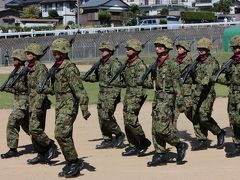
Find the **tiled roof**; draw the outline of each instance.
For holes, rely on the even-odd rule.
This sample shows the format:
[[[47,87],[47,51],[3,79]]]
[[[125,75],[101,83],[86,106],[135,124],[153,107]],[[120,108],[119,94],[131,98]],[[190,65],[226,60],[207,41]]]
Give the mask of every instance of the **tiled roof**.
[[[89,1],[81,5],[81,7],[96,7],[104,4],[109,1],[111,0],[89,0]]]

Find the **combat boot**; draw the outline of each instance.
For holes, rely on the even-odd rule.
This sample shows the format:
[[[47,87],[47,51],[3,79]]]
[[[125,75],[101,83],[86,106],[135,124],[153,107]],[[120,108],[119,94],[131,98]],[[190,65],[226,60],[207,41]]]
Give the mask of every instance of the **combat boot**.
[[[116,135],[116,140],[115,147],[118,148],[123,148],[124,147],[124,143],[125,135],[122,131],[119,135]]]
[[[81,160],[80,162],[78,158],[77,160],[69,162],[67,167],[66,168],[64,172],[64,177],[69,178],[73,177],[77,177],[80,173],[80,170],[82,170],[84,166],[83,162]]]
[[[208,147],[207,141],[205,140],[199,140],[198,143],[191,148],[191,151],[195,151],[206,150]]]
[[[75,163],[79,165],[79,173],[77,172],[75,176],[79,174],[80,173],[80,169],[81,171],[84,167],[84,163],[78,159],[73,162],[69,162],[63,167],[61,172],[58,173],[59,178],[60,177],[64,177],[68,174],[69,176],[69,172],[72,165],[73,167],[72,163]]]
[[[40,164],[46,164],[48,162],[45,157],[44,155],[38,153],[38,154],[35,158],[31,159],[29,159],[27,160],[27,164],[31,165]]]
[[[129,147],[125,149],[125,152],[122,152],[122,156],[129,156],[138,155],[138,151],[139,152],[137,148],[135,147]]]
[[[148,148],[151,144],[151,142],[146,138],[145,138],[141,146],[140,147],[139,149],[138,147],[138,154],[139,158],[140,156],[144,156],[144,155]]]
[[[235,145],[235,149],[231,152],[226,153],[226,157],[228,158],[232,158],[238,156],[240,156],[240,145]]]
[[[188,146],[185,142],[181,142],[176,146],[177,150],[177,157],[176,162],[177,164],[181,164],[184,162],[182,162],[185,156],[187,148],[188,148]]]
[[[114,146],[114,142],[113,144],[112,140],[108,139],[104,140],[100,143],[102,144],[96,145],[96,149],[107,149],[115,147]]]
[[[222,149],[224,145],[225,137],[225,132],[226,131],[222,130],[221,131],[217,136],[217,143],[216,148],[218,149]]]
[[[166,159],[165,154],[157,153],[155,153],[152,158],[152,161],[149,161],[147,164],[148,167],[158,166],[165,165],[167,164],[167,160]]]
[[[17,149],[15,149],[11,148],[9,151],[3,154],[1,154],[1,158],[4,159],[15,157],[18,157],[19,155],[17,151]]]
[[[57,147],[53,140],[51,140],[48,151],[45,153],[45,157],[47,161],[48,160],[49,161],[57,156]]]

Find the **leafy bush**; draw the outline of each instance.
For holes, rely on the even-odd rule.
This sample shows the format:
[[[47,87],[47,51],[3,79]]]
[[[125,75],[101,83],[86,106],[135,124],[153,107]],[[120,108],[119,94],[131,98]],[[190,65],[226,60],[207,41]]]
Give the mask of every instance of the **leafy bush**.
[[[214,22],[216,20],[215,16],[213,12],[205,12],[201,11],[203,12],[181,12],[181,16],[182,20],[183,20],[187,23],[194,23],[209,22]]]

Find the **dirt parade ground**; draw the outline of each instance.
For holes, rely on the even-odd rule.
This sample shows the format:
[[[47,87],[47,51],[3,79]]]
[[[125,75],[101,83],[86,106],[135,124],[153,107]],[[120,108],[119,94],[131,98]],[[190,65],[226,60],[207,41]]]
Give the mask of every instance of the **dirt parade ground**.
[[[92,114],[91,118],[86,122],[79,113],[74,128],[74,135],[75,145],[80,157],[85,161],[85,167],[81,172],[81,176],[76,178],[90,180],[121,180],[125,179],[138,180],[162,179],[171,180],[175,179],[188,180],[193,180],[197,179],[202,180],[212,179],[239,180],[239,168],[240,158],[227,159],[224,153],[232,147],[231,131],[230,131],[226,107],[227,105],[227,98],[218,98],[215,102],[213,115],[219,125],[227,131],[226,143],[224,149],[218,150],[213,147],[206,150],[195,152],[191,151],[191,144],[194,139],[192,124],[186,119],[184,115],[181,115],[178,122],[179,134],[181,138],[188,143],[189,147],[187,151],[185,164],[181,165],[176,165],[175,161],[176,153],[176,149],[168,145],[169,151],[168,155],[171,160],[166,166],[151,167],[147,167],[146,163],[151,159],[153,151],[153,145],[148,150],[146,156],[142,157],[122,157],[121,153],[124,149],[118,149],[96,150],[95,145],[101,142],[101,136],[98,123],[96,105],[90,105],[90,110]],[[21,131],[20,136],[19,148],[20,156],[16,158],[4,159],[0,159],[0,178],[6,180],[12,180],[21,179],[28,180],[39,179],[43,180],[50,179],[59,179],[57,175],[65,163],[61,153],[50,165],[27,165],[26,160],[35,156],[32,152],[32,148],[30,138]],[[151,139],[151,101],[144,104],[140,114],[140,120],[147,137]],[[1,117],[0,124],[0,154],[8,150],[6,142],[6,130],[7,120],[11,110],[9,109],[0,110]],[[47,114],[46,133],[52,138],[54,138],[54,121],[55,114],[54,109],[50,109]],[[117,108],[116,117],[123,130],[122,103]],[[212,146],[216,145],[216,137],[209,133],[209,137]]]

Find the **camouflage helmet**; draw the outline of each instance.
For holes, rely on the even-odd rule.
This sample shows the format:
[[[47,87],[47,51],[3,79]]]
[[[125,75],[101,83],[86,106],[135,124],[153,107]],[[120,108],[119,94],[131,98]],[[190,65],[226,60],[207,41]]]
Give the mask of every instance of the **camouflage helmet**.
[[[16,49],[12,52],[12,56],[10,57],[15,58],[23,62],[27,61],[26,60],[26,57],[24,49]]]
[[[36,43],[31,43],[30,46],[29,44],[25,50],[25,54],[26,52],[30,52],[38,56],[41,55],[43,55],[43,49],[41,45]]]
[[[210,50],[212,47],[213,46],[211,40],[207,38],[203,37],[205,38],[201,38],[197,43],[197,48],[204,48],[208,50]]]
[[[171,39],[166,36],[159,36],[155,41],[154,43],[155,45],[158,44],[164,45],[167,49],[173,49],[173,43]]]
[[[232,47],[236,46],[240,46],[240,35],[237,35],[233,37],[230,42],[230,46]]]
[[[129,39],[131,40],[127,41],[127,46],[126,44],[125,48],[131,48],[136,51],[139,52],[142,50],[142,44],[139,40],[135,39]]]
[[[109,51],[114,51],[115,49],[112,44],[113,43],[111,43],[108,41],[102,41],[99,47],[99,50],[106,49],[111,50]]]
[[[180,40],[177,44],[176,42],[176,46],[178,49],[178,46],[183,47],[186,51],[190,52],[191,46],[190,48],[190,43],[187,41],[183,41],[185,40],[181,41]]]
[[[58,51],[65,54],[65,53],[69,53],[70,51],[70,43],[67,39],[63,38],[57,38],[59,39],[55,39],[52,44],[50,48],[50,50],[55,51],[53,50]]]

